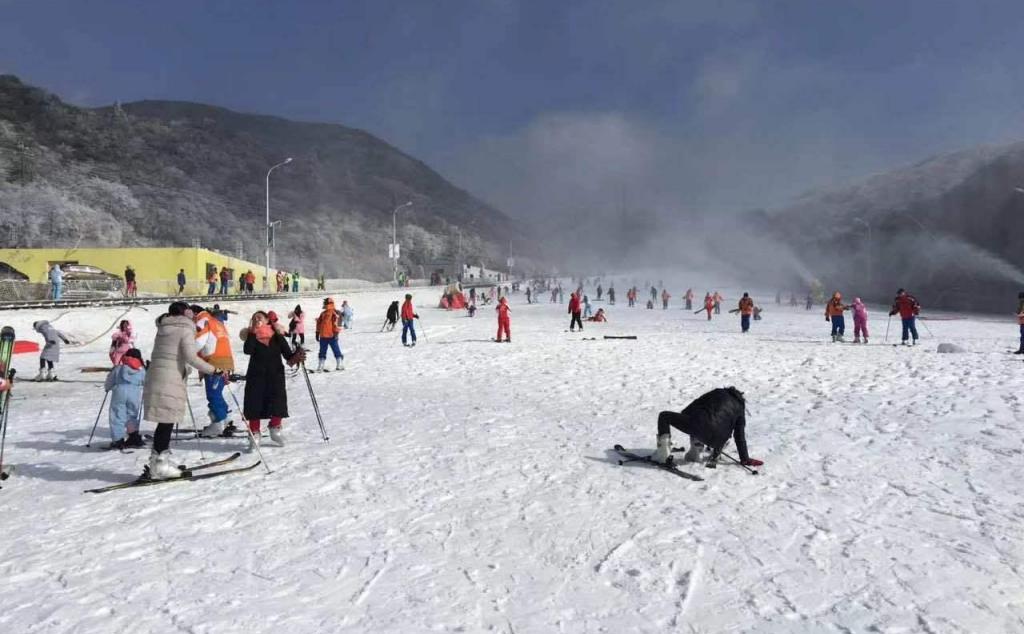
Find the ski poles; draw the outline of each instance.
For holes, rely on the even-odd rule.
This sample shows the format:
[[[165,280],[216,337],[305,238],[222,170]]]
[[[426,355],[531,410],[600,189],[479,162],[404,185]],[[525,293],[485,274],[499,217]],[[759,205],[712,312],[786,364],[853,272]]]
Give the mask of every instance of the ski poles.
[[[322,437],[325,443],[329,442],[329,437],[325,427],[313,389],[309,378],[307,369],[304,362],[301,365],[303,373],[310,396],[316,418],[322,434]]]
[[[97,428],[99,420],[101,416],[107,401],[110,392],[105,392],[104,396],[91,432],[86,447],[91,447],[91,441]]]
[[[423,337],[424,341],[428,341],[428,338],[425,329],[422,325],[422,321],[421,319],[417,317],[416,320],[418,323],[420,327],[420,331]]]
[[[192,421],[198,448],[200,452],[202,461],[205,461],[205,454],[204,454],[200,437],[200,431],[198,427],[190,401],[186,385],[186,401],[190,417]]]
[[[883,342],[887,344],[887,340],[889,329],[891,322],[892,315],[890,314],[887,321],[887,324],[885,336]]]
[[[733,462],[742,467],[753,475],[756,475],[760,472],[744,464],[740,461],[731,455],[723,451],[720,451],[720,455],[724,456]]]
[[[268,474],[272,474],[272,471],[265,460],[261,450],[259,442],[256,438],[244,416],[244,412],[233,391],[226,388],[235,403],[243,424],[249,436],[250,442],[255,448],[260,459]]]
[[[930,337],[934,339],[934,336],[922,318],[920,323],[924,326]]]

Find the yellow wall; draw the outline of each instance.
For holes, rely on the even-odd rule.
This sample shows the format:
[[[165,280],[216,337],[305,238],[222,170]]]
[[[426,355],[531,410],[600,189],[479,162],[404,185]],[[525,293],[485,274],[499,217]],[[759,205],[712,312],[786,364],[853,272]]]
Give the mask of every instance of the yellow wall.
[[[47,282],[47,272],[54,262],[74,262],[98,267],[110,273],[123,277],[126,265],[131,265],[135,270],[139,292],[174,294],[177,290],[176,276],[179,270],[184,268],[187,280],[186,293],[195,294],[205,294],[207,289],[206,280],[206,263],[216,265],[219,270],[223,265],[234,270],[234,282],[229,291],[236,292],[237,277],[240,273],[251,269],[257,278],[254,287],[258,293],[262,287],[264,266],[204,249],[190,248],[140,248],[29,249],[0,249],[0,262],[4,262],[28,276],[32,282]],[[314,284],[313,280],[301,278],[300,289],[307,290]],[[272,288],[276,285],[273,279],[275,272],[271,270]]]

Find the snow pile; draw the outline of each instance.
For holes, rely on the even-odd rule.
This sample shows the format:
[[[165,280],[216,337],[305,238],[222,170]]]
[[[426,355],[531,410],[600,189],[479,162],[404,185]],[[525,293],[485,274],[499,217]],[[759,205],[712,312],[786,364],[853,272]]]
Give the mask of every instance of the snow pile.
[[[724,313],[711,322],[675,307],[667,311],[606,305],[610,321],[570,335],[565,304],[526,305],[522,294],[512,296],[512,344],[493,344],[496,320],[486,307],[475,318],[430,308],[435,293],[416,294],[423,332],[415,349],[398,345],[399,332],[379,333],[387,305],[399,292],[368,292],[334,298],[354,300],[355,326],[341,337],[347,371],[311,376],[332,441],[322,443],[302,377],[289,380],[288,447],[263,447],[273,471],[93,495],[81,491],[139,474],[149,452],[107,453],[84,447],[102,397],[102,374],[81,374],[71,368],[106,364],[106,337],[82,349],[67,348],[57,373],[68,382],[18,385],[12,401],[6,458],[17,468],[0,493],[0,632],[426,632],[876,631],[1007,632],[1023,628],[1024,488],[1014,468],[1022,463],[1019,363],[1004,350],[1016,340],[1016,326],[974,320],[931,322],[936,335],[966,348],[953,361],[930,346],[892,347],[875,334],[870,345],[831,344],[818,307],[809,312],[766,304],[764,318],[742,336],[738,318]],[[679,409],[709,388],[730,385],[745,391],[750,409],[746,431],[752,455],[767,460],[759,477],[723,463],[716,471],[685,465],[707,479],[697,484],[644,466],[617,466],[611,446],[652,451],[658,411]],[[54,323],[86,342],[108,327],[122,310],[77,310]],[[147,357],[158,310],[130,312]],[[207,461],[245,446],[243,439],[203,441]],[[24,339],[32,322],[58,312],[4,314]],[[181,462],[201,461],[195,440],[172,445]],[[205,421],[203,390],[193,382],[189,391],[200,425]],[[21,376],[35,374],[36,357],[15,358]],[[266,307],[284,315],[297,301],[288,297]],[[310,327],[320,302],[301,299]],[[255,304],[221,303],[247,315]],[[603,340],[605,335],[637,334],[638,340]],[[233,343],[243,318],[230,317]],[[96,437],[106,441],[105,414]]]

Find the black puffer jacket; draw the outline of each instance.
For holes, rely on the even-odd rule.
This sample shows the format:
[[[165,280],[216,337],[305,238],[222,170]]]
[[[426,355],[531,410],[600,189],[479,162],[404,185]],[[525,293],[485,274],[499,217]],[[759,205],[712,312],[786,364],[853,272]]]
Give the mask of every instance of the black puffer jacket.
[[[734,428],[745,423],[745,400],[743,394],[734,387],[714,389],[702,395],[685,408],[680,414],[685,419],[674,424],[681,430],[714,449],[720,450],[727,440],[732,436]]]
[[[267,419],[274,417],[288,418],[287,395],[283,360],[292,356],[293,352],[287,341],[280,333],[275,331],[267,345],[261,344],[253,334],[247,334],[244,345],[244,352],[249,356],[244,395],[244,416],[246,420]]]

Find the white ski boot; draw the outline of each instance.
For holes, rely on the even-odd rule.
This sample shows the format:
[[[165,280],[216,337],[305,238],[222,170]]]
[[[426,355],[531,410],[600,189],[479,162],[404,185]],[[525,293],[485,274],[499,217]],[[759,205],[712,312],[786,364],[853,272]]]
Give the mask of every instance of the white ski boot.
[[[248,443],[247,452],[250,453],[258,452],[260,444],[260,432],[253,432],[248,435]]]
[[[46,380],[46,375],[44,370],[40,369],[38,374],[34,377],[33,381],[38,382],[40,382]]]
[[[691,445],[690,447],[684,456],[684,462],[698,462],[701,460],[701,456],[703,449],[703,444],[695,440],[691,439]]]
[[[323,359],[318,359],[318,364],[315,371],[320,372],[324,371],[324,364],[325,360]]]
[[[662,434],[657,436],[657,448],[655,453],[651,456],[651,460],[660,464],[666,464],[672,461],[671,446],[671,434]]]
[[[285,439],[282,427],[269,427],[269,433],[271,440],[281,447],[285,446]]]
[[[336,360],[336,371],[341,371],[345,369],[344,367],[344,363],[343,359],[340,358]]]
[[[224,434],[224,425],[223,421],[217,421],[211,423],[203,428],[199,433],[199,436],[203,438],[217,438]]]
[[[167,450],[159,452],[152,450],[147,467],[148,478],[156,480],[171,479],[181,477],[182,473],[176,464],[173,463],[173,458],[171,452]]]
[[[50,381],[50,382],[58,380],[54,369],[50,368],[47,373],[46,377],[46,381]]]

